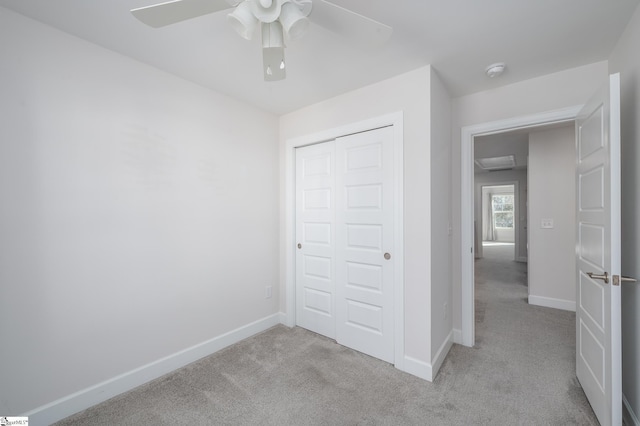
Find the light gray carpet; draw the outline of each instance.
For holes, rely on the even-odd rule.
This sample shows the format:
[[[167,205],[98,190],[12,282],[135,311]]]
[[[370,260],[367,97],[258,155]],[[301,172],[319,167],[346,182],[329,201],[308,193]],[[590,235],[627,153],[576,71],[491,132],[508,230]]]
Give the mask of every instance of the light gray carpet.
[[[454,345],[434,382],[430,383],[401,372],[390,365],[341,346],[328,339],[299,328],[275,327],[177,371],[64,420],[60,425],[598,425],[594,415],[575,376],[575,317],[573,313],[528,305],[526,301],[526,265],[510,261],[483,259],[476,262],[477,278],[477,347],[470,348]]]

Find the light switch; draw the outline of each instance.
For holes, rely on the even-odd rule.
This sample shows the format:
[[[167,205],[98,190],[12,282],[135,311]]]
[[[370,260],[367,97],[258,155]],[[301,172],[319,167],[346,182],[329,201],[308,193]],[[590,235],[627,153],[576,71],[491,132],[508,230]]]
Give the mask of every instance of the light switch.
[[[553,219],[549,218],[546,218],[541,220],[541,228],[546,229],[550,229],[554,228],[554,223]]]

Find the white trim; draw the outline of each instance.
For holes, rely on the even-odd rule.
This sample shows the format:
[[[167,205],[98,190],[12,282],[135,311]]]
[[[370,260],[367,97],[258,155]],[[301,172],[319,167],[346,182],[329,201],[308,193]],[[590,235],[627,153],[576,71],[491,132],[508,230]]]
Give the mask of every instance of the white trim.
[[[610,175],[609,188],[604,191],[609,194],[610,206],[609,216],[605,215],[605,221],[610,217],[610,241],[611,275],[622,275],[621,267],[622,251],[621,231],[622,227],[621,220],[622,215],[621,204],[621,147],[620,122],[621,118],[620,99],[620,73],[616,73],[609,76],[609,144],[610,149],[609,156],[609,171]],[[610,286],[611,316],[610,322],[611,332],[610,340],[611,350],[611,364],[610,368],[611,382],[611,400],[618,408],[623,396],[622,387],[622,330],[621,307],[621,286]],[[612,409],[613,424],[621,423],[623,414],[621,409]]]
[[[276,313],[221,335],[178,352],[84,389],[23,414],[23,416],[27,416],[32,424],[51,424],[104,401],[164,375],[245,339],[279,324],[279,314]]]
[[[452,331],[453,335],[452,334],[453,343],[460,344],[462,344],[462,333],[461,329],[456,329],[455,327]]]
[[[399,112],[393,116],[394,140],[394,181],[396,186],[394,189],[395,206],[394,204],[394,248],[396,251],[396,255],[394,283],[394,343],[395,347],[394,362],[395,367],[402,370],[404,366],[404,335],[405,331],[404,324],[404,235],[404,150],[403,152],[404,143],[403,113]]]
[[[396,264],[394,277],[394,364],[396,368],[405,371],[403,367],[405,358],[404,353],[404,265],[403,188],[404,165],[403,150],[404,138],[403,123],[403,111],[393,113],[327,130],[286,140],[285,145],[285,242],[285,259],[286,325],[292,327],[296,325],[295,312],[295,255],[294,251],[295,241],[295,152],[296,148],[332,140],[339,137],[383,127],[393,126],[395,197],[394,208],[394,239]]]
[[[432,379],[437,376],[438,372],[442,365],[453,344],[453,329],[442,344],[432,361]]]
[[[473,229],[474,204],[473,141],[476,136],[495,134],[518,129],[533,128],[550,124],[570,121],[574,120],[582,106],[576,106],[557,110],[463,127],[461,131],[461,221],[460,225],[461,235],[461,304],[461,317],[462,344],[471,347],[475,344],[474,305],[474,256],[472,251],[474,234]]]
[[[431,364],[416,359],[409,356],[404,357],[403,367],[402,371],[420,378],[431,382],[433,379],[432,372],[432,368]]]
[[[284,312],[280,312],[277,314],[279,319],[279,323],[286,326],[293,327],[288,325],[288,321],[287,314]]]
[[[575,312],[576,310],[576,302],[574,301],[552,298],[540,296],[530,295],[529,294],[528,299],[529,304],[539,306],[552,308]]]
[[[454,342],[453,341],[456,330],[452,330],[442,344],[437,353],[432,364],[427,363],[409,356],[404,356],[404,366],[403,371],[428,381],[432,382],[435,378]]]
[[[527,263],[528,263],[528,257],[526,256],[519,256],[516,261],[518,262]]]
[[[623,416],[624,424],[628,426],[640,426],[640,421],[637,416],[634,412],[629,402],[623,392],[622,396],[623,404]]]

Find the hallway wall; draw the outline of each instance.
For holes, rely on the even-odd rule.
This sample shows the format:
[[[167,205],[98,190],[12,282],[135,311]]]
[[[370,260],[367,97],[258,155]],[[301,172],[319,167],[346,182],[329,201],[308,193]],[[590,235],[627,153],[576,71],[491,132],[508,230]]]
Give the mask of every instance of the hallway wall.
[[[529,289],[529,303],[542,306],[575,311],[576,297],[576,270],[575,247],[576,236],[575,201],[575,134],[573,122],[568,126],[544,130],[532,131],[529,135],[528,197],[529,219],[529,260],[528,267]],[[542,219],[553,221],[553,228],[543,228]]]

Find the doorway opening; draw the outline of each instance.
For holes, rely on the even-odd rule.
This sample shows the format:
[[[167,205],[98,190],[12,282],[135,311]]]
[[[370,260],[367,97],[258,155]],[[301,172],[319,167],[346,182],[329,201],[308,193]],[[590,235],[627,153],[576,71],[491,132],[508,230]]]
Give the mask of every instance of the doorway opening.
[[[463,345],[471,347],[475,346],[475,293],[474,282],[475,268],[474,263],[478,249],[482,251],[481,240],[478,236],[476,219],[477,215],[474,208],[477,189],[474,173],[474,164],[475,158],[474,151],[476,142],[487,136],[493,136],[510,132],[526,132],[550,126],[569,125],[574,121],[581,107],[577,106],[571,108],[476,125],[463,128],[461,142],[461,231],[461,259],[462,263],[461,302],[461,341]],[[527,236],[529,232],[528,226],[525,232],[520,233]],[[523,200],[526,206],[527,196]],[[516,218],[522,217],[521,212]],[[526,226],[525,220],[521,226]],[[525,249],[523,256],[527,256]]]

